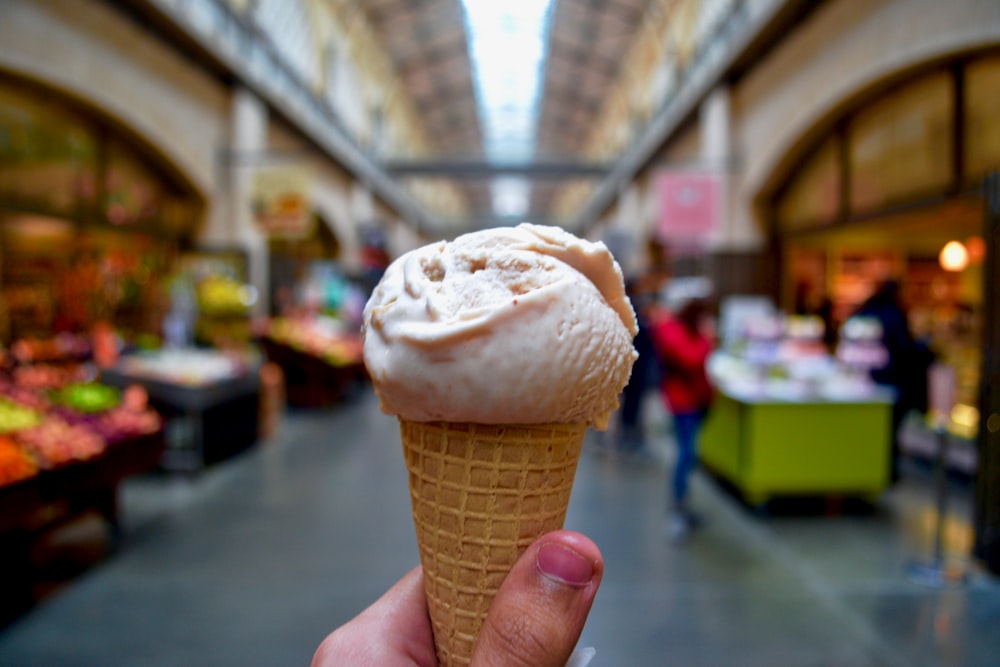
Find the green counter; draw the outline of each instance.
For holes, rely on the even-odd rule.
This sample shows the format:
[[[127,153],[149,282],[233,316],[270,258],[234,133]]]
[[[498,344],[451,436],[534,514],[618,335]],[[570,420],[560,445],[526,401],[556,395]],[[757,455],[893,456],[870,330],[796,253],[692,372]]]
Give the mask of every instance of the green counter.
[[[704,428],[700,444],[700,460],[708,469],[733,484],[749,504],[758,505],[777,495],[851,495],[873,500],[886,488],[889,474],[891,430],[891,397],[882,393],[868,400],[782,400],[733,395],[720,390]]]

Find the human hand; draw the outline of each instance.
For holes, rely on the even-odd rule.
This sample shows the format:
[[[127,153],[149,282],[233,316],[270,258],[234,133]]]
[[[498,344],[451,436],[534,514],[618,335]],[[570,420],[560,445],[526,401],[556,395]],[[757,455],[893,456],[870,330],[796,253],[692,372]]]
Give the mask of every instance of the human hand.
[[[480,632],[471,667],[514,665],[538,667],[564,667],[577,643],[603,575],[603,558],[596,545],[583,534],[562,530],[546,534],[530,546],[515,564],[498,591]],[[402,578],[377,601],[352,620],[326,637],[313,658],[312,667],[432,667],[437,665],[423,584],[423,571],[418,566]]]

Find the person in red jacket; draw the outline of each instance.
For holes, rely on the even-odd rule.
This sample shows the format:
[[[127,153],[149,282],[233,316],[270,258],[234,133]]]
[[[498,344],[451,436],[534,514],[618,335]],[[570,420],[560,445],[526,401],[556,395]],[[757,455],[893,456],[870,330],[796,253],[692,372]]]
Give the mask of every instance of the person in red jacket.
[[[672,513],[668,526],[673,536],[679,538],[687,535],[698,521],[690,509],[687,501],[689,480],[697,462],[697,445],[699,432],[713,400],[714,390],[706,369],[706,362],[713,348],[712,337],[706,332],[711,305],[704,295],[691,295],[667,300],[671,312],[665,313],[654,323],[651,330],[654,347],[661,363],[661,395],[668,410],[672,415],[678,450],[671,483]]]

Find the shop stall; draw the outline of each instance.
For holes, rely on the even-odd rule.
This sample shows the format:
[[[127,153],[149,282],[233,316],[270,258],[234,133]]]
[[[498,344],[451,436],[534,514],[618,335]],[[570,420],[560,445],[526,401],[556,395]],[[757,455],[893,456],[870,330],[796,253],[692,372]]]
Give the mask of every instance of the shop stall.
[[[291,406],[309,408],[329,407],[340,403],[366,375],[362,359],[361,312],[368,292],[355,280],[345,275],[336,259],[339,247],[326,222],[316,216],[311,225],[312,233],[304,238],[271,235],[270,242],[272,253],[272,316],[261,333],[260,344],[268,360],[282,371],[286,401]]]
[[[867,370],[880,364],[884,353],[877,342],[880,330],[871,322],[847,327],[835,356],[826,352],[823,324],[819,318],[763,314],[757,309],[743,311],[752,315],[742,323],[725,322],[728,329],[740,331],[730,335],[726,346],[712,357],[709,368],[718,393],[704,428],[699,454],[705,467],[731,484],[750,505],[760,505],[777,496],[855,496],[873,501],[886,487],[890,478],[893,392],[870,381]]]
[[[255,354],[189,348],[160,350],[124,356],[116,367],[102,371],[102,381],[113,387],[142,386],[148,394],[150,403],[164,417],[166,446],[160,463],[165,470],[194,472],[244,451],[256,443],[259,435],[259,419],[261,398],[260,361]]]
[[[0,615],[29,598],[29,566],[31,550],[42,535],[86,514],[95,514],[105,521],[113,538],[119,531],[119,487],[125,478],[157,469],[164,445],[161,417],[147,405],[144,392],[134,387],[122,391],[95,381],[96,371],[85,352],[92,346],[82,338],[64,336],[54,340],[18,341],[10,355],[0,354],[0,544]]]
[[[992,284],[984,278],[997,260],[988,250],[989,235],[985,219],[984,182],[1000,163],[995,87],[1000,78],[1000,57],[995,50],[957,54],[947,62],[931,62],[900,75],[899,79],[856,96],[808,131],[808,140],[800,142],[776,184],[767,214],[782,256],[781,304],[794,312],[824,312],[837,327],[856,311],[887,281],[897,282],[911,337],[956,372],[956,403],[945,427],[949,438],[948,467],[964,474],[974,474],[978,466],[977,440],[988,415],[981,414],[981,389],[989,393],[983,343]],[[899,445],[910,455],[937,460],[939,438],[918,417],[903,422]]]
[[[782,397],[756,392],[744,392],[722,386],[703,433],[700,452],[702,462],[712,471],[731,483],[750,505],[760,505],[774,497],[784,495],[834,496],[857,496],[873,501],[885,489],[889,479],[891,397],[883,392],[859,398]]]
[[[267,358],[282,369],[288,405],[302,407],[324,407],[334,405],[345,398],[353,386],[367,378],[362,356],[362,341],[359,332],[350,330],[341,320],[319,317],[300,318],[273,318],[261,343]]]

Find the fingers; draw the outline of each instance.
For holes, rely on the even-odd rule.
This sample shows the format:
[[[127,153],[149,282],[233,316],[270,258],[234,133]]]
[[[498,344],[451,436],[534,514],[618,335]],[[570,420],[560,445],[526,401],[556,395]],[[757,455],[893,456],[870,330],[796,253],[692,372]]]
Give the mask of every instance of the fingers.
[[[380,598],[355,618],[328,636],[318,648],[312,662],[312,667],[332,667],[341,665],[356,667],[434,667],[436,663],[423,583],[422,569],[418,567],[408,573]]]
[[[564,667],[579,638],[603,574],[603,559],[597,546],[582,534],[568,531],[557,531],[541,537],[519,559],[500,588],[481,630],[472,662],[474,667]]]

